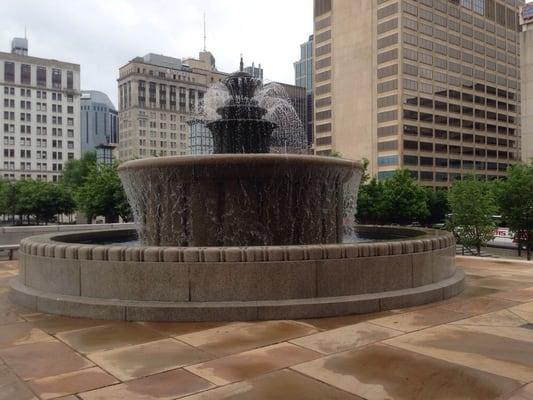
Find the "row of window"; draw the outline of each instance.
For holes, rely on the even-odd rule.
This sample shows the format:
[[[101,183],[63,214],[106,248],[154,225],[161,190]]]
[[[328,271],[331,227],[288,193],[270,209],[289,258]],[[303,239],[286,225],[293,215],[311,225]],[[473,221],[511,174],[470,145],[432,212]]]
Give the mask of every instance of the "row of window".
[[[37,86],[47,86],[47,68],[43,66],[36,66],[35,69],[34,80],[32,84],[32,66],[28,64],[20,64],[20,72],[19,81],[16,83],[30,85],[34,84]],[[15,62],[4,61],[4,82],[11,82],[15,83]],[[52,68],[51,73],[51,82],[53,88],[61,89],[63,86],[62,81],[63,71],[56,68]],[[66,89],[74,89],[74,75],[73,71],[66,71]]]
[[[445,182],[457,180],[463,179],[460,173],[433,172],[434,171],[409,171],[412,178],[416,180],[427,181]],[[378,174],[378,179],[383,180],[391,178],[394,174],[394,171],[379,171]],[[476,176],[483,176],[491,180],[501,178],[501,176],[495,175],[484,174],[480,175],[476,172]],[[498,169],[493,169],[491,170],[495,171]]]

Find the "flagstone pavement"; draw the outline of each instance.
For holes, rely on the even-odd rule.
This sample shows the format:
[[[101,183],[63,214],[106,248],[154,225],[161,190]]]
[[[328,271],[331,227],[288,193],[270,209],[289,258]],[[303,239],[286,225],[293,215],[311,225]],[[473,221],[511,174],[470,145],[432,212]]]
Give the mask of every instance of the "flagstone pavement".
[[[17,274],[17,261],[0,262],[0,400],[52,399],[115,400],[183,399],[190,400],[233,399],[296,399],[300,400],[397,399],[443,400],[448,399],[496,399],[533,400],[533,263],[458,257],[455,262],[467,272],[466,291],[457,297],[429,305],[374,314],[303,320],[219,323],[174,323],[120,322],[66,318],[33,312],[14,305],[8,299],[8,280]]]

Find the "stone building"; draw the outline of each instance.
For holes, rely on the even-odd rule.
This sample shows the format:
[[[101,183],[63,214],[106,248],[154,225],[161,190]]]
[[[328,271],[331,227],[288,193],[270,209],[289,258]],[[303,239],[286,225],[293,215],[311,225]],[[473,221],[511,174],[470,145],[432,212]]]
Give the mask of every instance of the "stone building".
[[[520,158],[520,57],[518,25],[518,7],[521,1],[485,0],[362,0],[356,1],[314,0],[314,41],[315,149],[317,154],[327,154],[333,149],[348,158],[360,159],[366,157],[370,162],[370,173],[386,179],[398,168],[408,168],[414,177],[429,186],[445,186],[471,172],[491,178],[504,175],[507,166]]]
[[[0,114],[3,137],[2,141],[3,145],[0,155],[0,177],[4,179],[30,179],[56,181],[60,178],[66,160],[80,158],[80,65],[49,59],[28,56],[28,39],[15,38],[12,43],[12,53],[0,52]]]
[[[295,78],[295,86],[305,87],[306,91],[306,133],[310,147],[313,143],[313,62],[313,35],[310,35],[308,41],[301,44],[300,47],[300,60],[294,62]]]
[[[119,94],[119,131],[118,158],[124,160],[154,156],[186,155],[188,151],[188,139],[189,133],[187,125],[188,118],[195,115],[206,91],[209,86],[223,79],[228,75],[217,70],[214,57],[210,52],[201,51],[198,59],[180,59],[151,53],[141,57],[136,57],[120,69],[118,82]]]

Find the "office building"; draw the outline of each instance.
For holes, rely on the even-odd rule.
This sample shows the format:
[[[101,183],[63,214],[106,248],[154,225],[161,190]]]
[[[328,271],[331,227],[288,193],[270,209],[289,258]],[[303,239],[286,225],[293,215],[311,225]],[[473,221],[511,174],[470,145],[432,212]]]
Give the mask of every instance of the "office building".
[[[68,160],[80,157],[80,65],[49,59],[28,56],[28,41],[24,38],[14,38],[11,53],[0,52],[0,115],[3,132],[3,147],[0,156],[0,177],[4,179],[30,179],[56,181],[60,179],[64,164]]]
[[[188,154],[194,155],[207,154],[212,154],[214,149],[213,140],[212,134],[206,125],[206,121],[203,119],[194,117],[187,121],[189,132],[189,141]]]
[[[256,67],[254,62],[253,61],[251,66],[244,67],[244,72],[245,72],[251,75],[255,78],[262,80],[263,80],[263,73],[264,73],[263,69],[259,63],[257,67]]]
[[[317,154],[326,154],[333,150],[348,158],[370,160],[370,173],[386,179],[398,168],[408,168],[421,183],[430,186],[448,186],[453,180],[471,173],[491,178],[505,175],[506,167],[520,158],[520,63],[518,21],[518,2],[494,0],[382,0],[343,1],[339,0],[314,0],[314,41],[315,149]]]
[[[307,106],[306,89],[303,87],[288,84],[277,82],[273,82],[273,83],[282,87],[285,91],[291,104],[294,108],[297,115],[302,125],[303,129],[307,128],[306,127],[307,122]],[[268,83],[264,86],[267,86],[271,83]]]
[[[313,97],[313,35],[310,35],[308,41],[300,45],[300,60],[294,63],[295,75],[295,86],[305,87],[306,91],[306,131],[309,145],[312,145],[313,141]]]
[[[118,158],[124,160],[154,156],[187,155],[189,146],[187,120],[195,115],[206,91],[209,86],[224,79],[228,74],[217,71],[213,55],[207,51],[201,51],[198,59],[180,59],[151,53],[141,57],[136,57],[120,69],[118,82],[119,94],[119,129]]]
[[[80,117],[81,124],[80,128],[81,136],[81,151],[83,152],[95,150],[97,146],[102,145],[116,144],[118,139],[118,112],[107,95],[98,91],[83,90],[81,93],[80,104],[81,108]]]
[[[527,4],[520,9],[520,21],[521,29],[520,38],[521,48],[520,52],[521,68],[521,128],[522,138],[521,142],[522,152],[522,160],[529,163],[533,158],[533,4]]]

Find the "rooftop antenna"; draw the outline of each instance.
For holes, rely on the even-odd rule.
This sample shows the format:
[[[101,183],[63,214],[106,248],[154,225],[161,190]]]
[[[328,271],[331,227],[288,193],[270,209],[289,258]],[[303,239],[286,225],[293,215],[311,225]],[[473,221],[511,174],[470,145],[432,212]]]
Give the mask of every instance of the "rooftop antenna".
[[[243,72],[244,70],[243,55],[241,52],[240,57],[240,72]]]
[[[205,53],[206,49],[206,14],[204,10],[204,27],[203,25],[204,31],[204,46],[203,50]]]

